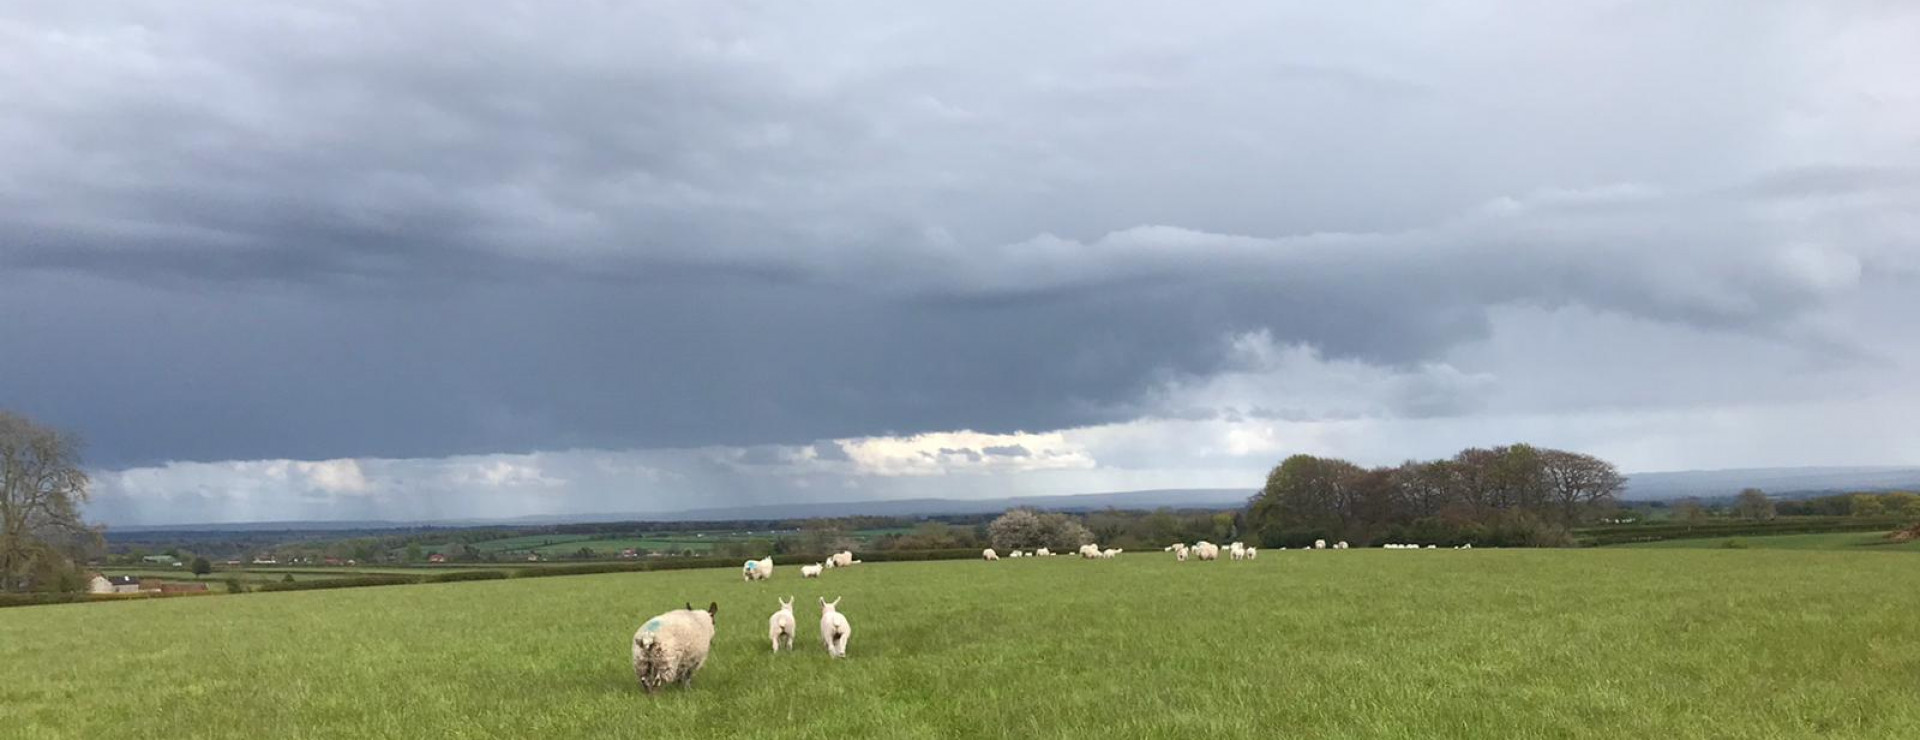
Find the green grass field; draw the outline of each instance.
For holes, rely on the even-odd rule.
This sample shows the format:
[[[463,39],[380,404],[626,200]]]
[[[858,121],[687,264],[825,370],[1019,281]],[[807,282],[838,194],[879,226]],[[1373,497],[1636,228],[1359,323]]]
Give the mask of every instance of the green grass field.
[[[1898,543],[1887,540],[1884,533],[1843,532],[1835,533],[1725,537],[1680,539],[1609,546],[1615,548],[1660,549],[1726,549],[1730,540],[1749,549],[1822,550],[1889,551],[1920,552],[1920,540]]]
[[[1069,558],[870,564],[807,581],[785,565],[771,582],[743,583],[732,569],[620,574],[0,609],[0,725],[19,738],[214,737],[805,737],[809,738],[1588,737],[1904,737],[1920,731],[1920,561],[1901,554],[1754,550],[1485,550],[1270,552],[1256,562],[1178,563],[1156,552],[1097,562]],[[642,696],[629,670],[629,638],[646,617],[688,601],[722,605],[713,655],[691,690]],[[855,629],[846,661],[829,661],[818,642],[816,596],[839,597]],[[771,655],[764,631],[777,594],[799,597],[800,652]]]

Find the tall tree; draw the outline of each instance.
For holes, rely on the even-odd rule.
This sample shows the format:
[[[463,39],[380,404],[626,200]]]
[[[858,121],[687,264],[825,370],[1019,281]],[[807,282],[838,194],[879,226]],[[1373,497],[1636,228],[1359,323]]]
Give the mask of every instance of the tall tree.
[[[1573,526],[1611,506],[1617,495],[1625,486],[1626,480],[1612,464],[1589,455],[1552,449],[1537,451],[1537,455],[1549,499],[1556,508],[1562,525]]]
[[[33,575],[70,570],[72,558],[80,548],[98,541],[98,533],[84,525],[78,507],[87,500],[89,479],[79,464],[79,441],[72,435],[39,425],[23,416],[0,410],[0,591],[19,591],[33,586]]]
[[[1773,501],[1761,490],[1756,488],[1748,488],[1740,491],[1733,508],[1733,512],[1736,517],[1757,520],[1773,519],[1776,511]]]

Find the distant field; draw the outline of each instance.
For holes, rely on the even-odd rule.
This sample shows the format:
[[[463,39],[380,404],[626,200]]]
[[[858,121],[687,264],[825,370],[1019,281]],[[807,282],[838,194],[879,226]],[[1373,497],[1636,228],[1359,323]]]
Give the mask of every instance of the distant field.
[[[1886,533],[1842,532],[1838,533],[1722,537],[1670,540],[1609,546],[1613,548],[1662,549],[1724,549],[1731,540],[1750,549],[1834,550],[1920,552],[1920,540],[1898,543],[1889,542],[1885,537]]]
[[[1093,562],[1070,558],[870,564],[807,581],[785,566],[770,583],[742,583],[731,570],[672,571],[0,609],[0,725],[19,738],[206,737],[254,738],[581,737],[1023,738],[1428,737],[1895,738],[1920,734],[1920,561],[1856,551],[1688,550],[1653,552],[1627,549],[1272,552],[1255,562],[1177,563],[1157,552]],[[691,690],[644,697],[627,664],[630,636],[646,616],[688,602],[720,601],[720,631],[710,663]],[[816,596],[839,597],[855,628],[848,660],[828,661],[818,644]],[[769,655],[764,631],[776,594],[799,597],[799,654]]]
[[[629,548],[654,552],[678,552],[691,550],[697,553],[705,553],[722,543],[772,538],[777,534],[767,531],[742,531],[660,532],[618,537],[598,537],[590,535],[531,535],[485,541],[473,544],[473,548],[486,552],[505,554],[537,553],[545,557],[558,557],[572,555],[583,547],[603,556],[611,556]],[[905,528],[858,530],[849,535],[860,542],[869,542],[874,538],[891,534],[902,534],[912,530]]]

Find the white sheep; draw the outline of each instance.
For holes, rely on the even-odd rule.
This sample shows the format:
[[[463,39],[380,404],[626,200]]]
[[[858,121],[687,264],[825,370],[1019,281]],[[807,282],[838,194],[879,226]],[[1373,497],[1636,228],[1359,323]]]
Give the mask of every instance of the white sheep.
[[[990,548],[986,548],[982,552],[983,559],[990,562],[993,561],[997,561],[1000,559],[994,549]]]
[[[779,652],[781,648],[781,641],[784,637],[788,651],[793,650],[793,640],[796,633],[796,625],[793,614],[793,598],[790,596],[785,599],[779,600],[780,609],[770,616],[768,629],[770,641],[774,652]]]
[[[827,602],[824,597],[820,597],[822,612],[820,625],[822,638],[831,657],[838,658],[845,657],[847,643],[851,633],[850,623],[845,616],[837,611],[837,606],[842,598],[838,597],[832,602]]]
[[[1319,550],[1322,549],[1326,549],[1328,544],[1326,540],[1322,539],[1316,539],[1313,545],[1313,549]]]
[[[1035,550],[1035,556],[1040,557],[1048,557],[1054,555],[1048,548],[1042,547]]]
[[[1218,546],[1203,540],[1195,544],[1192,548],[1196,557],[1202,561],[1212,561],[1217,560],[1220,548]]]
[[[1103,559],[1111,559],[1124,552],[1124,549],[1109,548],[1108,549],[1102,550],[1100,556]]]
[[[853,553],[847,549],[833,554],[832,558],[838,567],[849,567],[862,561],[855,560]]]
[[[647,621],[633,636],[632,657],[634,673],[643,691],[649,694],[666,685],[677,681],[684,686],[690,686],[693,675],[705,664],[715,630],[714,617],[717,612],[717,603],[711,603],[705,611],[694,610],[689,603],[685,609],[663,613]]]
[[[1252,560],[1257,558],[1258,549],[1250,546],[1246,548],[1246,554],[1245,556],[1247,560]]]
[[[1021,551],[1015,550],[1010,553],[1009,557],[1014,558],[1019,558],[1023,556]]]
[[[1188,559],[1190,552],[1189,547],[1183,543],[1176,543],[1164,549],[1174,553],[1177,562],[1184,562]]]
[[[826,567],[832,567],[825,562],[820,564],[806,565],[801,567],[801,571],[803,578],[819,578]]]
[[[1228,547],[1231,559],[1236,561],[1245,559],[1245,545],[1241,542],[1237,541],[1230,544]]]
[[[752,560],[745,561],[743,565],[743,581],[765,580],[770,578],[774,568],[773,558],[768,556],[758,561]]]
[[[1083,559],[1092,559],[1100,557],[1101,549],[1095,544],[1085,544],[1080,547],[1078,551],[1080,555]]]
[[[1349,549],[1349,543],[1345,541],[1340,541],[1333,544],[1333,549],[1341,549],[1339,550]]]
[[[830,569],[837,567],[834,557],[830,555],[823,563],[825,569]]]

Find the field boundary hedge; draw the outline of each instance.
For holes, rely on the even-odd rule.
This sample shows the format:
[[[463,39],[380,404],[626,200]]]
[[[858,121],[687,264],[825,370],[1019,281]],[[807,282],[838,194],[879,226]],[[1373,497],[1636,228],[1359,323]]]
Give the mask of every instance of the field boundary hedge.
[[[1586,528],[1575,531],[1576,542],[1584,546],[1598,546],[1682,539],[1705,539],[1725,537],[1888,531],[1907,527],[1908,521],[1897,519],[1865,519],[1834,517],[1796,517],[1763,521],[1727,521],[1688,523],[1661,523],[1642,525],[1626,525]]]

